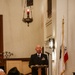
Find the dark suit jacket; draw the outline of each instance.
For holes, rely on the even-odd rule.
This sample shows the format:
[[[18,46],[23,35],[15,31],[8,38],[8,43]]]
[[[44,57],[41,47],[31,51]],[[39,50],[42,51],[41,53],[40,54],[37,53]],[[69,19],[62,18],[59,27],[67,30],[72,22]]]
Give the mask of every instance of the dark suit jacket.
[[[32,65],[48,65],[48,62],[47,55],[43,54],[42,53],[40,58],[36,55],[38,54],[34,54],[32,55],[31,56],[29,63],[29,67]],[[38,68],[33,67],[32,70],[32,75],[38,75]],[[45,70],[45,68],[42,68],[42,75],[46,75]]]

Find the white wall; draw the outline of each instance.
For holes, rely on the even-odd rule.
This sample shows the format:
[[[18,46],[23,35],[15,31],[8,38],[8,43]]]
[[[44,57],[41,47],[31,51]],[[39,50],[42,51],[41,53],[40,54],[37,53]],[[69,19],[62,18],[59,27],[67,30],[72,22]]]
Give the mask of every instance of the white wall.
[[[68,48],[69,58],[67,66],[67,71],[65,75],[73,75],[72,71],[73,72],[75,72],[75,63],[74,59],[75,55],[75,31],[74,33],[75,29],[75,7],[74,9],[75,5],[75,0],[69,0],[68,3],[68,38],[67,36],[68,42]]]
[[[3,16],[3,31],[4,35],[3,33],[4,37],[4,51],[9,51],[15,54],[11,57],[15,57],[16,59],[16,57],[20,58],[23,57],[21,58],[26,57],[30,57],[31,54],[35,52],[35,47],[37,44],[41,44],[43,47],[43,37],[44,39],[43,34],[43,29],[42,20],[41,11],[42,13],[41,8],[41,0],[39,2],[38,0],[36,1],[34,0],[33,2],[34,6],[33,4],[32,8],[33,22],[29,24],[29,28],[27,25],[27,23],[25,23],[22,21],[23,15],[23,7],[24,9],[23,4],[24,0],[6,0],[8,1],[4,0],[0,0],[0,14],[4,15]]]
[[[58,75],[59,73],[59,55],[60,47],[62,43],[61,38],[62,40],[62,26],[61,28],[62,24],[62,20],[64,17],[64,44],[67,48],[69,56],[69,58],[66,64],[66,68],[65,75],[73,75],[72,71],[73,72],[75,72],[75,66],[74,68],[75,64],[74,59],[74,55],[75,45],[74,47],[75,43],[75,39],[74,41],[75,35],[74,31],[75,25],[74,26],[75,18],[75,8],[74,10],[75,4],[75,0],[65,0],[59,1],[61,0],[56,0],[56,12],[55,10],[56,14],[55,17],[56,15],[56,35],[55,33],[56,37],[56,58],[55,62],[56,60],[55,66],[56,64],[56,69],[54,69],[53,75]]]

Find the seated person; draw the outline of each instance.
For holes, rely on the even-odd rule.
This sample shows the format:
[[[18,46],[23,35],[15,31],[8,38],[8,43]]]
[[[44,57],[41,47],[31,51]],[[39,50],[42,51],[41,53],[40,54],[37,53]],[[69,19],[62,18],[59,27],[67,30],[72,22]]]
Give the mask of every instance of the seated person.
[[[17,67],[14,67],[9,70],[7,75],[24,75],[22,74],[18,71]]]
[[[0,75],[6,75],[3,69],[0,69]]]

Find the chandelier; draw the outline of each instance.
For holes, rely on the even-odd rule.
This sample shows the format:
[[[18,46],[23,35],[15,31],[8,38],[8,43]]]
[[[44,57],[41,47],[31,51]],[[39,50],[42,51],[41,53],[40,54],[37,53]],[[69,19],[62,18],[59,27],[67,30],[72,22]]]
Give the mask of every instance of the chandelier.
[[[28,28],[29,27],[29,23],[33,22],[32,12],[31,5],[26,5],[27,6],[24,5],[23,17],[22,21],[28,24]],[[24,3],[26,4],[26,2]]]

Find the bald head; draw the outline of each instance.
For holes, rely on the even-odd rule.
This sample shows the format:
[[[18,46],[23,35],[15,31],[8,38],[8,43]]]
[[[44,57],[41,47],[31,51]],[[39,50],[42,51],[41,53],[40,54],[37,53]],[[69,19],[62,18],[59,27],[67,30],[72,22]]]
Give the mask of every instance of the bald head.
[[[0,69],[0,75],[6,75],[3,69]]]
[[[41,46],[39,45],[37,45],[35,49],[38,54],[40,54],[42,50]]]

